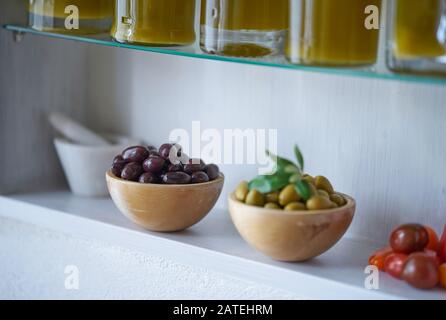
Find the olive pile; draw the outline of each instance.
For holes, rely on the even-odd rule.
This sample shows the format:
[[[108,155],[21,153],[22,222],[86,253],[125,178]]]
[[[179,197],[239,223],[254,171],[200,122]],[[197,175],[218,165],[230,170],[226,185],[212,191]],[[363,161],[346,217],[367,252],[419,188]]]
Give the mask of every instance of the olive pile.
[[[200,159],[190,159],[183,153],[179,145],[166,143],[158,149],[152,146],[147,147],[141,146],[136,146],[130,147],[124,150],[121,155],[116,156],[113,161],[111,172],[117,177],[130,181],[138,182],[146,184],[195,184],[208,182],[217,179],[220,175],[219,167],[214,164],[207,165]]]
[[[343,196],[335,191],[332,185],[328,179],[322,176],[313,177],[309,175],[304,175],[303,180],[307,181],[311,190],[311,196],[306,202],[299,194],[293,184],[288,185],[279,191],[263,194],[255,189],[249,190],[248,182],[244,181],[239,184],[235,192],[236,199],[249,205],[274,209],[282,209],[286,211],[321,210],[331,209],[344,206],[347,202]]]

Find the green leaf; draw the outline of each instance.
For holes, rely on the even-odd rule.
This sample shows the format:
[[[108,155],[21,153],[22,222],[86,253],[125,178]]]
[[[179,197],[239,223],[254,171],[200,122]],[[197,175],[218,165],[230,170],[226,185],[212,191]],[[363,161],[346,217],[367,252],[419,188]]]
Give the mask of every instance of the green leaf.
[[[284,172],[286,173],[293,174],[301,174],[301,170],[298,167],[293,164],[294,165],[288,165],[284,168]]]
[[[262,193],[269,193],[272,188],[272,186],[270,180],[265,179],[265,176],[259,176],[251,181],[248,186],[249,188],[249,190],[254,190],[254,189]]]
[[[294,153],[298,163],[302,172],[304,171],[304,159],[302,153],[299,148],[297,144],[294,147]]]
[[[290,175],[288,174],[279,174],[277,175],[271,176],[271,184],[272,188],[270,192],[277,191],[281,190],[283,188],[287,185],[289,184],[289,179]]]
[[[278,156],[272,153],[268,150],[267,149],[266,153],[269,157],[275,161],[276,165],[275,172],[280,173],[278,174],[287,173],[285,168],[289,167],[288,168],[292,166],[297,168],[296,164],[289,160]]]
[[[249,189],[251,190],[255,189],[262,193],[267,193],[277,191],[281,189],[286,186],[289,182],[289,175],[279,174],[274,175],[270,175],[260,176],[257,177],[249,183]]]
[[[296,190],[305,201],[306,201],[311,198],[312,194],[310,186],[308,182],[304,180],[300,179],[299,179],[295,182],[295,186]]]
[[[302,179],[302,177],[300,173],[296,173],[292,175],[291,175],[289,179],[289,183],[291,184],[295,184],[298,180]]]

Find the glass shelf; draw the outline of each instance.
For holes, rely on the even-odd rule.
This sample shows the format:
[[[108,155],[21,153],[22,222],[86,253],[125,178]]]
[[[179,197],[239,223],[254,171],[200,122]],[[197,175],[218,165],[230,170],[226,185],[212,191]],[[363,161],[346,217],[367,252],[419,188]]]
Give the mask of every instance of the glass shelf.
[[[104,35],[85,36],[61,34],[38,31],[27,27],[16,25],[5,25],[4,28],[17,34],[22,35],[27,33],[49,37],[70,40],[99,45],[165,54],[212,60],[230,62],[287,69],[338,75],[343,76],[363,77],[390,80],[415,82],[427,84],[446,85],[446,77],[442,77],[393,73],[388,70],[383,66],[377,66],[373,68],[362,69],[344,68],[316,67],[289,64],[284,57],[253,59],[240,58],[212,55],[204,53],[199,49],[197,44],[186,47],[154,47],[119,43],[112,40],[109,35],[103,34]]]

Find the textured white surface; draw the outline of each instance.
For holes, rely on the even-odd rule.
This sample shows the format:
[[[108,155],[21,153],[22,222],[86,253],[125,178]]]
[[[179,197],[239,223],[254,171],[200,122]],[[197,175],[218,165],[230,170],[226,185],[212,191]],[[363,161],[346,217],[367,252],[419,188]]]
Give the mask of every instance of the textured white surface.
[[[109,199],[91,199],[73,196],[68,192],[17,195],[11,198],[0,197],[0,217],[14,218],[32,224],[89,239],[95,239],[120,247],[165,259],[200,270],[209,270],[255,284],[290,293],[295,297],[310,299],[386,299],[413,298],[446,299],[446,293],[440,289],[436,290],[422,291],[413,289],[403,282],[395,280],[384,274],[380,275],[379,290],[366,290],[364,284],[366,277],[365,270],[368,254],[381,245],[362,240],[344,238],[333,249],[317,258],[303,263],[286,263],[274,261],[253,250],[239,236],[225,211],[213,210],[206,219],[190,229],[182,232],[169,234],[148,232],[139,228],[123,217]],[[234,293],[227,291],[227,296],[232,297]],[[35,260],[28,258],[31,264]],[[119,261],[120,255],[114,256]],[[258,293],[257,298],[264,297]]]
[[[224,275],[202,268],[191,267],[159,256],[151,256],[135,251],[92,240],[72,236],[8,219],[0,218],[0,255],[2,279],[0,283],[0,299],[229,299],[288,299],[296,297],[286,292]],[[65,290],[65,267],[73,264],[79,268],[79,290]]]

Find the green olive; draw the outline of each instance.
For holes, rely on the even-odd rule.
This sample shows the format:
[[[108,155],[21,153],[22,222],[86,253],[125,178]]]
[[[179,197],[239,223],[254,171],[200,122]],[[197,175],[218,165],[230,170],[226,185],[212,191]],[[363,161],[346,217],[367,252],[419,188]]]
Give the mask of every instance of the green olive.
[[[318,191],[315,186],[314,184],[309,183],[310,191],[311,196],[315,196],[318,195]]]
[[[337,193],[334,193],[330,195],[330,200],[335,203],[340,207],[345,205],[346,203],[346,202],[345,198],[341,195]]]
[[[279,192],[277,191],[275,192],[273,192],[266,194],[265,199],[266,202],[270,203],[274,203],[278,204],[279,202]]]
[[[301,199],[300,195],[296,192],[294,185],[288,185],[280,192],[279,197],[279,204],[284,207],[290,203],[293,202],[297,202],[301,200]]]
[[[265,204],[264,208],[271,209],[280,209],[278,210],[283,209],[276,203],[269,202]]]
[[[330,198],[330,196],[327,191],[326,191],[322,189],[318,189],[317,191],[319,196],[320,195],[328,198]]]
[[[311,197],[307,202],[306,205],[308,210],[324,210],[333,208],[333,204],[330,200],[329,198],[322,196],[319,195]]]
[[[254,189],[250,191],[246,197],[246,201],[244,202],[248,205],[257,206],[263,207],[265,202],[264,201],[264,196],[258,191]]]
[[[242,202],[245,202],[247,196],[249,191],[248,182],[244,181],[242,181],[237,187],[235,193],[235,195],[236,199]]]
[[[311,175],[305,174],[304,174],[302,178],[302,180],[304,180],[308,182],[310,184],[315,185],[315,180]]]
[[[329,193],[330,194],[334,193],[334,189],[332,185],[328,179],[326,177],[322,176],[317,176],[315,179],[315,184],[317,188],[318,189],[322,189]]]
[[[283,209],[286,211],[302,211],[307,210],[306,205],[304,203],[298,202],[291,202]]]

